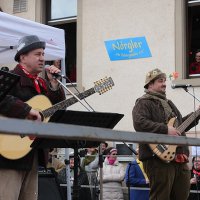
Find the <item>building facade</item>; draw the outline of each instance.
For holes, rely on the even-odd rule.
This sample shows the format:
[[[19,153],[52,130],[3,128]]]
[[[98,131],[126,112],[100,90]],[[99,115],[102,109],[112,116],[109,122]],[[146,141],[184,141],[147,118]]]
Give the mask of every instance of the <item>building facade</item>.
[[[81,92],[94,86],[93,82],[98,80],[107,76],[112,78],[115,84],[111,90],[100,96],[95,94],[88,98],[87,102],[92,106],[95,111],[106,112],[115,112],[124,114],[123,119],[116,125],[115,129],[131,131],[134,131],[132,123],[132,109],[137,98],[143,94],[144,88],[145,74],[153,68],[159,68],[167,74],[167,94],[168,98],[173,100],[184,116],[195,109],[199,105],[199,101],[194,104],[194,98],[183,90],[170,88],[172,84],[191,84],[195,86],[194,93],[192,89],[188,90],[198,98],[200,93],[200,76],[190,76],[189,71],[189,64],[194,56],[194,53],[198,46],[198,30],[194,28],[198,23],[198,17],[199,1],[175,0],[144,0],[140,1],[132,0],[82,0],[74,1],[74,5],[69,5],[69,1],[31,0],[22,1],[6,0],[0,0],[0,7],[4,12],[31,20],[61,28],[66,30],[67,41],[66,72],[71,65],[75,65],[76,69],[76,74],[75,85]],[[54,18],[55,10],[61,2],[67,7],[76,6],[77,12],[74,12],[69,16],[62,15]],[[134,48],[139,49],[139,43],[133,41],[146,42],[146,46],[144,51],[149,50],[149,54],[140,56],[131,54]],[[25,3],[26,9],[18,12],[14,12],[14,4],[21,1],[23,6]],[[74,110],[86,110],[83,106],[78,103],[68,108]],[[172,75],[174,72],[178,72],[178,78],[174,79]],[[110,42],[112,49],[109,49],[105,42]],[[113,55],[116,49],[118,54]],[[196,130],[199,131],[199,125]],[[66,8],[62,6],[62,10]],[[71,45],[69,41],[73,41]],[[115,58],[111,58],[112,54]]]

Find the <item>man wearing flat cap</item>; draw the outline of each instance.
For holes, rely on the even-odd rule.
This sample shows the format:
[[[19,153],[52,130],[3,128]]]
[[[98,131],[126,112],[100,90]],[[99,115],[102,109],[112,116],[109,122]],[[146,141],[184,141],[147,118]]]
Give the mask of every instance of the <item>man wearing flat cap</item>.
[[[139,159],[143,161],[144,169],[148,177],[150,184],[150,200],[187,200],[190,188],[190,172],[187,164],[188,162],[189,150],[187,146],[177,146],[168,161],[167,156],[162,156],[166,149],[168,154],[169,152],[166,145],[155,144],[156,148],[152,148],[152,144],[139,144]],[[173,136],[177,136],[181,135],[185,136],[185,131],[181,132],[168,123],[172,118],[176,118],[177,127],[185,121],[191,114],[183,117],[172,101],[166,98],[166,74],[159,69],[155,68],[147,73],[144,86],[145,90],[145,94],[137,100],[133,109],[133,124],[136,131],[141,132],[148,132],[158,134],[164,134]],[[186,128],[186,132],[195,125],[195,122],[193,122]]]
[[[42,121],[44,116],[40,115],[39,111],[35,110],[27,101],[36,96],[37,95],[44,95],[49,98],[50,102],[53,104],[57,103],[65,99],[64,92],[57,81],[53,79],[51,73],[58,73],[61,71],[54,66],[50,66],[47,70],[48,76],[50,81],[48,83],[44,78],[39,77],[39,73],[43,71],[45,59],[44,58],[45,42],[40,40],[36,35],[23,36],[19,41],[16,56],[15,54],[15,59],[18,63],[14,69],[11,72],[20,76],[20,81],[15,85],[10,93],[6,98],[8,102],[2,101],[0,104],[0,113],[8,117],[27,119]],[[0,155],[0,199],[5,200],[38,200],[38,175],[37,173],[38,165],[45,166],[48,161],[48,153],[45,149],[37,150],[33,148],[26,155],[12,160],[5,156]],[[31,103],[37,107],[37,104],[42,104],[42,102]]]

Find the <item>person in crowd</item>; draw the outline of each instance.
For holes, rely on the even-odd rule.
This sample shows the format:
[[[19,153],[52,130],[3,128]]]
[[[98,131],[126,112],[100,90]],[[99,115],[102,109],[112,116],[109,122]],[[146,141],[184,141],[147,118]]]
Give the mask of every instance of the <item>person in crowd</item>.
[[[37,35],[29,35],[21,38],[18,43],[17,52],[15,56],[15,59],[18,63],[14,69],[10,72],[20,75],[20,81],[13,88],[8,96],[0,102],[0,113],[8,117],[34,120],[39,121],[43,121],[43,116],[40,115],[40,112],[33,108],[27,101],[39,94],[44,95],[49,98],[53,105],[65,99],[64,91],[59,85],[57,81],[53,79],[51,73],[60,73],[59,69],[53,66],[49,66],[47,70],[49,79],[50,80],[49,84],[43,79],[38,76],[44,67],[45,42],[40,40]],[[38,200],[38,166],[46,166],[48,159],[48,151],[43,149],[38,149],[32,148],[32,150],[26,155],[21,158],[14,160],[10,160],[0,155],[0,198],[10,200]],[[8,192],[8,188],[12,188],[12,192]]]
[[[74,176],[74,153],[71,152],[69,155],[69,163],[66,159],[65,162],[67,164],[69,164],[70,174],[70,178],[71,186],[73,186]],[[62,169],[56,172],[58,172],[58,179],[59,183],[64,184],[68,183],[67,182],[66,170],[66,166],[65,163],[63,168],[62,166]],[[80,171],[79,169],[78,171]],[[79,172],[78,173],[79,175]]]
[[[192,163],[191,177],[190,181],[191,187],[191,192],[189,196],[188,200],[196,200],[200,199],[200,193],[196,193],[200,191],[200,156],[195,156],[194,158],[193,156]]]
[[[166,94],[166,74],[161,71],[162,70],[156,68],[152,70],[147,73],[145,82],[144,86],[145,90],[145,94],[141,98],[137,99],[132,113],[133,115],[133,123],[134,127],[137,132],[146,132],[169,135],[176,137],[180,135],[186,136],[184,131],[180,132],[179,130],[169,123],[168,123],[172,118],[176,119],[176,125],[178,126],[184,122],[192,113],[184,117],[183,118],[181,114],[177,108],[171,100],[167,99]],[[150,147],[152,145],[140,143],[139,146],[139,160],[143,162],[144,169],[148,177],[150,184],[150,200],[160,199],[165,200],[176,200],[178,199],[185,200],[188,198],[190,186],[190,173],[189,168],[187,164],[188,162],[189,150],[187,146],[178,146],[174,149],[176,149],[175,158],[170,162],[166,162],[159,157]],[[187,131],[191,128],[196,125],[199,119],[193,121],[189,126],[184,129]]]
[[[49,157],[47,165],[47,168],[52,168],[56,171],[55,172],[59,173],[60,171],[66,167],[65,163],[58,159],[57,156],[57,152],[53,151],[55,150],[53,149],[52,148],[49,154]]]
[[[70,172],[70,180],[73,186],[74,176],[74,153],[70,153],[69,158],[70,163],[69,161]]]
[[[189,67],[189,73],[190,75],[195,74],[200,74],[200,49],[198,49],[195,53],[195,62],[192,62]]]
[[[98,163],[99,160],[97,154],[98,156],[98,151],[96,147],[91,147],[93,148],[87,148],[87,153],[82,161],[81,165],[81,169],[87,173],[88,181],[90,186],[91,196],[93,200],[98,199],[98,192],[96,188],[92,188],[98,185],[97,177]]]
[[[144,173],[143,163],[138,159],[138,155],[137,154],[137,158],[127,165],[125,177],[126,185],[128,186],[129,190],[129,199],[132,200],[149,200],[149,192],[148,187],[149,189],[149,181],[147,176],[145,172]],[[130,187],[137,187],[137,189],[130,189]],[[139,149],[137,147],[136,152],[138,153]],[[140,189],[138,188],[145,188],[148,190]]]
[[[81,168],[84,172],[85,171],[88,165],[93,161],[94,161],[98,152],[97,148],[95,147],[90,147],[92,148],[87,148],[86,154],[84,158],[82,159],[81,164]]]
[[[117,158],[117,149],[114,148],[114,147],[110,147],[106,149],[105,152],[106,157],[103,164],[103,175],[102,179],[103,183],[103,199],[110,200],[122,200],[124,199],[123,195],[122,184],[123,179],[124,181],[125,174],[125,170],[124,166],[120,163],[119,162]]]
[[[100,145],[102,151],[102,155],[104,152],[108,147],[108,143],[106,142],[102,142]]]

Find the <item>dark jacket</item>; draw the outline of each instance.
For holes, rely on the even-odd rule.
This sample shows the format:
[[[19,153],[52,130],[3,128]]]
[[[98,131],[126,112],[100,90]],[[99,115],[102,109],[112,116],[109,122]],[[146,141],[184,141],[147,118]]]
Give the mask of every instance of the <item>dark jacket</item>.
[[[148,132],[162,134],[167,134],[168,132],[168,127],[166,122],[164,109],[160,101],[155,99],[150,99],[141,98],[137,100],[132,112],[133,118],[133,124],[136,131],[141,132]],[[139,159],[142,160],[146,160],[152,158],[154,155],[148,144],[142,144],[142,142],[139,146]],[[181,114],[174,104],[169,100],[168,102],[170,106],[175,114],[177,118],[178,125],[179,125],[192,114],[190,114],[184,117],[183,118]],[[180,147],[177,147],[177,153],[184,153],[189,156],[189,152],[188,147],[184,146]],[[186,130],[186,131],[193,127],[196,123],[194,121]],[[185,132],[183,132],[182,135],[185,135]]]
[[[15,118],[25,118],[29,112],[31,108],[28,104],[24,103],[30,99],[38,94],[35,88],[32,80],[26,76],[26,75],[21,68],[17,65],[12,72],[13,73],[20,75],[20,81],[17,83],[8,96],[0,102],[0,113],[8,117]],[[9,160],[1,156],[0,157],[0,168],[18,169],[25,170],[30,170],[32,165],[34,152],[34,148],[29,154],[20,159],[14,160]],[[49,87],[47,83],[46,84],[47,90],[46,90],[41,87],[41,94],[42,94],[48,97],[50,101],[54,104],[59,102],[65,98],[63,89],[60,89],[56,91],[52,91]],[[48,160],[46,159],[49,158],[45,154],[43,150],[39,150],[38,153],[39,165],[40,165],[44,166]]]
[[[125,177],[125,181],[128,187],[138,187],[142,188],[144,187],[148,188],[150,186],[146,182],[145,176],[138,163],[142,161],[135,160],[133,161],[127,165]],[[149,190],[145,190],[135,189],[132,188],[130,191],[130,200],[149,200]]]

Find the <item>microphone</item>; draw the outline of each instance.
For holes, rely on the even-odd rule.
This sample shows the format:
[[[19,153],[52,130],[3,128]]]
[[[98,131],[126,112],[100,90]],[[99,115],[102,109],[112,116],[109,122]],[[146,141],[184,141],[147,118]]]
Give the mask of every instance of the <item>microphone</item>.
[[[193,86],[191,84],[173,84],[171,85],[172,89],[181,88],[186,89],[184,88],[191,87]]]
[[[51,73],[53,77],[57,78],[60,77],[65,77],[63,74],[59,73]]]
[[[9,70],[9,68],[5,66],[1,67],[1,70],[4,71],[8,72]]]
[[[51,73],[51,74],[54,78],[63,77],[64,79],[65,76],[63,74],[59,73]],[[45,67],[45,70],[48,70],[48,67],[50,67],[50,65],[45,65],[44,69]]]

